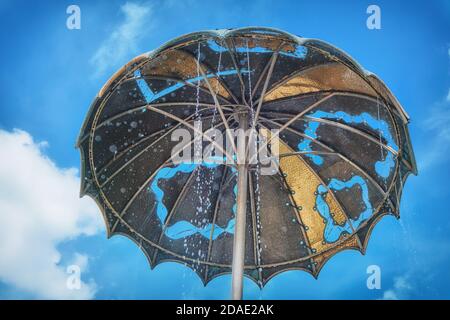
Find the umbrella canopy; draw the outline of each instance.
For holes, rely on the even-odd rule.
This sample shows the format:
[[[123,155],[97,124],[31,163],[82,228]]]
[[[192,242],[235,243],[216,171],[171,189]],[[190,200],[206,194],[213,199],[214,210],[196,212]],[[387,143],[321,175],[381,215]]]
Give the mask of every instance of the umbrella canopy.
[[[278,150],[269,149],[277,165],[275,174],[261,175],[259,165],[248,166],[245,217],[244,274],[262,287],[275,275],[285,270],[302,269],[317,277],[325,262],[336,253],[346,249],[354,249],[365,252],[371,231],[380,218],[388,214],[398,217],[401,193],[408,174],[417,172],[407,126],[408,116],[386,86],[374,75],[364,70],[344,52],[322,41],[298,37],[278,30],[263,27],[193,33],[173,40],[156,50],[133,59],[110,79],[96,96],[84,123],[77,144],[81,151],[82,163],[81,194],[94,198],[104,215],[108,236],[122,234],[135,241],[146,255],[152,268],[163,261],[180,262],[193,269],[204,283],[231,270],[237,201],[237,171],[235,165],[208,162],[175,164],[170,154],[179,142],[171,136],[176,129],[183,128],[194,134],[198,132],[195,121],[201,121],[203,129],[214,128],[221,132],[239,127],[239,114],[248,113],[248,125],[267,136],[266,143],[278,144]]]

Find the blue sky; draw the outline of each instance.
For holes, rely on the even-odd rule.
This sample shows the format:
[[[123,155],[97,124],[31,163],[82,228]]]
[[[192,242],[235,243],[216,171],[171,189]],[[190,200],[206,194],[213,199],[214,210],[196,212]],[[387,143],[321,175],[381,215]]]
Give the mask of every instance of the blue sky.
[[[107,240],[100,213],[88,198],[79,204],[73,195],[78,192],[78,173],[73,168],[79,168],[79,153],[74,147],[78,132],[92,99],[111,74],[136,55],[146,52],[179,35],[199,30],[257,26],[275,27],[305,37],[322,39],[346,51],[364,67],[375,73],[387,84],[411,117],[410,131],[420,174],[408,180],[403,194],[400,222],[391,217],[384,218],[374,230],[365,256],[349,251],[335,256],[324,268],[317,281],[301,271],[286,272],[276,277],[261,291],[250,280],[245,280],[245,298],[311,299],[450,298],[450,208],[449,204],[450,114],[450,1],[230,1],[60,1],[42,1],[36,2],[3,0],[0,4],[0,30],[2,71],[0,75],[0,137],[3,150],[11,150],[10,170],[0,171],[0,243],[0,298],[115,298],[206,299],[229,298],[230,276],[219,277],[204,287],[192,271],[178,264],[167,263],[150,270],[143,253],[128,239],[117,237]],[[47,171],[52,177],[51,190],[70,200],[53,204],[49,210],[59,216],[56,222],[49,218],[42,224],[40,218],[47,210],[39,195],[43,190],[38,180]],[[82,290],[68,294],[57,285],[64,282],[65,266],[75,262],[82,265]],[[381,290],[367,290],[367,267],[374,264],[381,267],[382,285]],[[81,30],[68,30],[66,8],[73,2],[81,8]],[[368,30],[366,9],[372,3],[381,7],[381,30]],[[14,179],[22,174],[31,181],[21,184]],[[29,219],[20,224],[21,214]],[[60,185],[68,189],[63,192]]]

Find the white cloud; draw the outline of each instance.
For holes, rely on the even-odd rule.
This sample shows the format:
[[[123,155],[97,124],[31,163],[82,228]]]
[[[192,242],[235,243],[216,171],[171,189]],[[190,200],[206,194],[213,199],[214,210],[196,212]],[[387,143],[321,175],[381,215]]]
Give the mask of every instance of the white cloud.
[[[137,55],[137,43],[150,29],[152,25],[152,20],[151,15],[152,11],[151,6],[128,2],[121,6],[121,11],[125,17],[124,21],[113,30],[110,35],[100,46],[92,57],[90,61],[97,69],[95,75],[99,76],[112,67],[118,68],[120,64],[125,64],[127,59],[131,59],[130,55]]]
[[[413,289],[412,285],[408,282],[409,277],[407,276],[402,276],[394,279],[393,289],[392,287],[391,289],[384,291],[382,299],[385,300],[391,300],[408,299],[409,294],[412,290]]]
[[[37,298],[62,299],[89,299],[95,295],[95,282],[87,283],[83,282],[79,290],[69,290],[66,286],[67,275],[65,266],[61,265],[61,254],[56,247],[62,242],[73,239],[81,235],[93,235],[103,227],[102,219],[94,202],[87,198],[79,199],[79,177],[76,169],[61,169],[41,152],[46,143],[36,143],[28,133],[20,130],[9,132],[0,129],[0,280],[16,288]],[[81,270],[86,270],[88,262],[87,256],[76,254],[72,258],[73,262],[79,265]]]
[[[399,300],[399,299],[396,294],[394,290],[386,290],[383,294],[382,300]]]
[[[72,260],[71,265],[75,265],[79,267],[81,271],[87,271],[88,265],[88,261],[89,257],[86,255],[78,253],[75,253]]]

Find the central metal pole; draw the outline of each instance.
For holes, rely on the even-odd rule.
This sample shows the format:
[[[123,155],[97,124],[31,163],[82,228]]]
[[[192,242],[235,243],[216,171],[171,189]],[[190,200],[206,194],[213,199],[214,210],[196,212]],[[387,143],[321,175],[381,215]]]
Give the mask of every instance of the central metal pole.
[[[232,300],[241,300],[243,293],[243,284],[245,249],[246,216],[247,195],[248,183],[248,172],[246,150],[247,141],[246,132],[248,128],[248,123],[247,110],[238,114],[240,132],[237,136],[237,191],[235,225],[234,234],[232,270]]]

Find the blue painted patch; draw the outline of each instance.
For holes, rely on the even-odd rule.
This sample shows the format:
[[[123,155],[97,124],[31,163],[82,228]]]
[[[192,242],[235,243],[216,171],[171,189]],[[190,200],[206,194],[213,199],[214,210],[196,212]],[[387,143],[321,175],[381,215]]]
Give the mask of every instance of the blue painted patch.
[[[317,118],[326,119],[341,120],[348,124],[365,124],[375,131],[379,131],[384,139],[387,141],[387,145],[393,149],[397,151],[398,147],[390,131],[388,123],[386,121],[377,119],[368,113],[364,112],[359,115],[351,115],[343,111],[339,111],[332,113],[319,110],[309,115],[309,116]]]
[[[134,73],[134,76],[136,79],[137,84],[139,88],[147,103],[150,101],[154,100],[155,95],[148,85],[146,81],[145,80],[141,78],[141,74],[140,70],[136,70]]]
[[[159,170],[156,174],[150,186],[150,189],[155,196],[156,206],[156,214],[160,222],[161,226],[164,226],[168,211],[163,202],[164,196],[164,192],[158,185],[159,181],[173,178],[178,172],[187,173],[193,172],[199,165],[208,168],[216,168],[218,164],[211,162],[204,162],[200,164],[184,163],[174,167],[166,167]],[[170,226],[167,226],[163,231],[165,235],[172,239],[178,239],[193,235],[197,233],[208,239],[209,239],[212,229],[214,228],[212,239],[214,240],[222,234],[225,233],[234,233],[235,218],[233,217],[228,221],[227,226],[223,228],[215,224],[208,223],[208,224],[202,227],[196,226],[185,220],[181,220]],[[233,190],[236,200],[237,194],[237,186],[236,184]],[[236,210],[236,202],[232,209],[234,217]]]
[[[398,147],[389,129],[389,126],[386,121],[376,119],[369,114],[365,112],[359,115],[351,115],[343,111],[339,111],[334,113],[319,110],[307,116],[323,119],[341,120],[347,124],[365,124],[374,130],[379,132],[383,138],[387,141],[387,145],[391,147],[393,150],[398,151]],[[392,153],[388,152],[386,158],[375,163],[375,170],[379,176],[385,178],[389,177],[391,171],[395,164],[394,158]],[[315,139],[317,138],[317,130],[321,123],[313,120],[310,120],[305,130],[305,134]],[[308,139],[304,139],[298,146],[298,151],[311,151],[311,145],[312,141]],[[323,165],[323,157],[317,155],[309,154],[308,157],[317,165]]]
[[[305,134],[312,138],[316,139],[317,137],[316,131],[318,128],[320,124],[319,122],[309,122],[307,127],[305,131]],[[298,145],[298,150],[301,151],[312,151],[311,145],[312,141],[309,139],[303,139]],[[316,165],[322,165],[324,161],[322,156],[314,154],[306,154],[306,156],[310,158]]]
[[[256,46],[251,48],[244,47],[240,47],[236,48],[236,53],[271,53],[272,55],[273,51],[271,50],[260,46]],[[279,54],[285,56],[293,57],[303,59],[307,56],[307,48],[303,46],[296,46],[296,50],[292,53],[288,52],[280,51]],[[225,52],[229,50],[224,47],[219,45],[216,41],[208,40],[207,43],[209,48],[216,52]]]
[[[370,218],[373,212],[373,208],[369,198],[369,191],[365,180],[359,176],[353,176],[350,180],[345,181],[333,178],[328,185],[328,189],[323,185],[318,185],[316,200],[316,207],[319,214],[324,220],[325,225],[324,234],[324,238],[327,243],[333,243],[337,241],[344,232],[350,234],[352,231],[349,221],[346,221],[344,225],[336,225],[331,214],[329,207],[324,198],[324,194],[329,190],[334,190],[339,191],[347,188],[351,188],[356,185],[359,185],[361,189],[361,195],[365,208],[359,215],[358,219],[354,220],[352,218],[352,225],[355,230],[359,227],[361,223]]]
[[[375,170],[379,176],[380,176],[385,179],[388,178],[391,172],[395,165],[395,160],[393,155],[391,152],[387,152],[387,154],[384,161],[377,161],[375,164]]]

